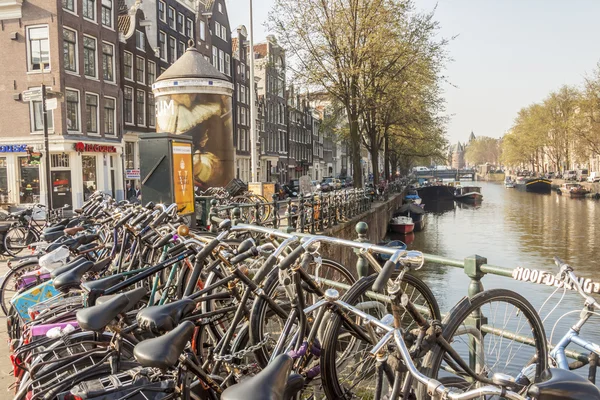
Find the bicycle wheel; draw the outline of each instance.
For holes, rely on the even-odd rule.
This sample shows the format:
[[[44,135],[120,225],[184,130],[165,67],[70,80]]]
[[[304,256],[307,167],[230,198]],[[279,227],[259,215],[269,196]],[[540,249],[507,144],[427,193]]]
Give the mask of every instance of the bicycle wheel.
[[[328,323],[323,338],[323,351],[321,355],[321,378],[324,390],[328,398],[372,398],[377,384],[376,364],[377,360],[369,354],[374,345],[386,333],[382,330],[363,324],[359,324],[372,339],[372,342],[366,342],[359,338],[345,327],[342,319],[339,314],[334,313]],[[416,327],[416,323],[407,311],[398,304],[395,311],[392,310],[392,301],[371,291],[372,285],[378,275],[374,274],[360,280],[340,299],[381,320],[386,316],[394,316],[403,330],[407,332]],[[418,278],[412,275],[405,274],[401,284],[401,288],[408,298],[427,319],[440,319],[440,311],[436,300],[428,286]],[[382,390],[390,390],[393,385],[393,374],[389,366],[381,383]],[[407,345],[412,345],[407,338]]]
[[[3,240],[3,244],[6,252],[11,256],[16,257],[21,251],[27,247],[27,236],[31,236],[28,233],[28,229],[22,226],[15,225],[8,230],[5,235]],[[29,243],[33,243],[32,239]]]
[[[20,265],[17,266],[7,272],[0,286],[0,306],[4,314],[8,316],[10,306],[10,301],[15,294],[19,291],[21,284],[21,276],[25,273],[37,269],[38,265],[37,261],[33,261],[33,262]]]
[[[297,323],[282,318],[275,313],[265,299],[257,297],[253,306],[250,319],[250,341],[252,345],[256,345],[264,341],[267,333],[269,333],[269,339],[267,343],[255,351],[257,362],[262,368],[266,367],[279,337],[282,333],[287,322],[291,329],[290,333],[287,338],[288,342],[292,339],[298,327]],[[343,293],[354,284],[356,280],[344,266],[334,261],[324,259],[320,268],[313,262],[307,272],[312,276],[323,291],[333,287],[341,293]],[[301,294],[296,294],[293,285],[280,285],[279,269],[277,267],[267,278],[263,288],[264,293],[270,298],[275,300],[280,307],[289,314],[292,307],[291,299],[299,295],[303,296],[307,305],[314,304],[319,298],[314,294],[303,284],[305,291]]]
[[[520,294],[504,289],[492,289],[462,300],[448,313],[443,321],[444,326],[442,336],[452,347],[464,361],[478,376],[489,380],[494,373],[502,373],[517,378],[534,357],[538,361],[532,371],[528,371],[527,379],[532,382],[538,381],[541,374],[547,367],[548,351],[544,327],[534,307]],[[471,376],[438,343],[426,357],[424,373],[431,378],[457,382],[449,386],[456,392],[473,389],[487,384]],[[418,398],[428,399],[426,389],[420,385]],[[523,385],[515,384],[512,389],[516,391],[524,390]],[[517,380],[525,383],[521,378]]]

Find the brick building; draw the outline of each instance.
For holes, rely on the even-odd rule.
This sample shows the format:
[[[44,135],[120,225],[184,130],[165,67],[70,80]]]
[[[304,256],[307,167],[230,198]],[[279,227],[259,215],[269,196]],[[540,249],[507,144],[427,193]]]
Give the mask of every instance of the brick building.
[[[251,116],[250,103],[250,73],[248,63],[248,34],[245,26],[241,26],[236,29],[236,36],[232,40],[232,73],[235,93],[233,98],[234,116],[234,142],[236,145],[236,177],[246,182],[251,181],[251,141],[250,120]]]

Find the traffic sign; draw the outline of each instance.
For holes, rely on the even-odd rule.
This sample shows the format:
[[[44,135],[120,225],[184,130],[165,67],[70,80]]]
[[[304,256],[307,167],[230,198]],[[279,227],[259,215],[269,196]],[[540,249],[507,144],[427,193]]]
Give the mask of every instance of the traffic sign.
[[[41,89],[40,88],[37,88],[33,89],[25,90],[22,94],[22,100],[25,101],[41,101],[42,95]]]
[[[57,108],[57,106],[58,102],[56,98],[51,98],[53,99],[46,99],[46,110],[53,110]]]

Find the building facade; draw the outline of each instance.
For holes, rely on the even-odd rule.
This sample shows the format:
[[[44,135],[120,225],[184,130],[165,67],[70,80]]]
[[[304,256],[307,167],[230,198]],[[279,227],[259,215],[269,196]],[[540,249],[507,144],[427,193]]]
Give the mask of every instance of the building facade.
[[[312,113],[307,100],[296,93],[292,85],[287,92],[287,117],[288,156],[288,166],[290,179],[296,179],[309,174],[310,167],[313,165],[313,151],[312,147],[313,137],[313,128]]]
[[[120,74],[118,60],[117,3],[110,0],[65,0],[57,3],[44,0],[33,0],[25,2],[16,2],[14,7],[2,8],[0,12],[2,53],[11,57],[0,57],[0,87],[8,96],[3,96],[1,101],[4,112],[0,117],[0,149],[14,149],[0,154],[0,193],[4,193],[3,201],[10,204],[46,203],[47,194],[50,190],[53,208],[67,204],[79,207],[93,190],[102,190],[119,198],[123,196],[121,156],[123,152],[121,140]],[[37,91],[44,83],[56,100],[47,101],[47,124],[49,135],[49,154],[45,154],[43,142],[43,119],[41,99],[36,95],[23,98],[23,92],[30,90]],[[51,187],[46,186],[45,157],[49,156]],[[42,153],[42,159],[28,157],[22,150],[28,147],[36,153]]]

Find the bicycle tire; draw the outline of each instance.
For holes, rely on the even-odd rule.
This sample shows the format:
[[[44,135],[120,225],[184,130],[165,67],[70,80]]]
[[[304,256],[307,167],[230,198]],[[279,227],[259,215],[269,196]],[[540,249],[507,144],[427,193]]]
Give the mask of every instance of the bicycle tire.
[[[337,364],[337,353],[340,334],[340,330],[343,326],[343,322],[339,314],[333,313],[325,329],[322,346],[323,350],[321,354],[321,379],[324,391],[328,398],[335,399],[347,398],[349,392],[340,381],[339,374],[341,371]],[[414,302],[422,297],[424,301],[424,307],[428,307],[429,319],[435,319],[439,320],[441,317],[438,303],[430,289],[422,280],[413,275],[405,274],[402,280],[403,290],[409,297]],[[372,290],[372,286],[378,274],[374,274],[369,276],[361,278],[341,299],[343,301],[351,305],[356,305],[361,297]],[[406,312],[402,315],[397,317],[403,324],[402,328],[406,331],[410,329],[414,320]],[[413,288],[412,293],[408,295],[409,287]],[[415,292],[418,292],[416,298],[414,298]],[[367,351],[371,346],[366,347]]]
[[[257,297],[252,308],[250,319],[250,344],[255,345],[264,340],[265,334],[265,323],[270,309],[269,304],[266,300],[261,297]],[[337,271],[340,277],[344,279],[349,285],[355,284],[356,280],[347,268],[333,260],[323,259],[321,268],[326,268]],[[266,279],[263,287],[263,291],[269,298],[273,299],[279,286],[279,269],[275,268]],[[269,361],[271,355],[267,353],[266,346],[261,346],[255,353],[257,361],[261,368],[265,368]],[[285,303],[282,308],[286,309]]]
[[[3,242],[4,250],[9,256],[15,257],[24,250],[27,246],[27,237],[30,236],[28,229],[20,225],[13,225],[5,234],[3,238]],[[16,245],[13,241],[13,235],[17,235],[18,240],[22,240],[22,244]],[[18,231],[19,233],[15,233]],[[32,243],[33,241],[29,242]]]
[[[453,339],[458,329],[470,318],[474,311],[479,310],[487,304],[494,302],[504,302],[518,308],[517,312],[522,314],[526,319],[532,332],[531,336],[535,342],[535,353],[538,361],[533,382],[538,381],[542,373],[548,366],[548,348],[543,324],[536,310],[524,297],[517,293],[506,289],[492,289],[480,293],[470,298],[463,298],[446,316],[442,322],[443,326],[442,337],[450,343]],[[424,362],[424,374],[434,379],[450,379],[438,376],[446,354],[446,350],[437,343],[426,356]],[[419,384],[417,398],[428,399],[427,388]],[[493,337],[494,335],[490,333],[487,335]],[[493,371],[489,370],[488,375]]]
[[[13,295],[8,294],[10,290],[11,292],[10,286],[14,283],[16,289],[16,285],[18,280],[23,273],[33,271],[38,265],[37,260],[33,261],[22,264],[10,269],[6,274],[0,285],[0,306],[4,315],[8,316],[10,306],[9,302]],[[12,290],[14,294],[18,290]]]

